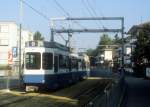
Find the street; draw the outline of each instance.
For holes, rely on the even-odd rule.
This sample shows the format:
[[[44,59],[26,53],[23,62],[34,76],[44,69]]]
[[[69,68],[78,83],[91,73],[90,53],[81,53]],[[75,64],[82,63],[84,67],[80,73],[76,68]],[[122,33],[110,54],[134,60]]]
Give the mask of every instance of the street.
[[[127,90],[125,94],[124,100],[122,106],[123,107],[150,107],[150,80],[141,78],[131,77],[126,77],[125,82],[126,80],[127,86]]]

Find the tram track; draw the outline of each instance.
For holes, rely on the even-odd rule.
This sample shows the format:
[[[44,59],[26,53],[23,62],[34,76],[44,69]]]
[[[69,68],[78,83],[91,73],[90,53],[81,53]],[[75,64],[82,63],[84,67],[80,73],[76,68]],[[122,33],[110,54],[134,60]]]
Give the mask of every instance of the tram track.
[[[79,107],[83,107],[86,105],[94,98],[99,94],[101,94],[103,93],[106,86],[110,81],[111,80],[103,79],[95,79],[91,80],[93,79],[89,80],[85,80],[78,83],[69,87],[59,90],[55,92],[39,93],[26,93],[14,96],[17,97],[16,100],[11,101],[6,103],[7,104],[3,104],[3,107],[14,107],[18,106],[25,107],[32,107],[34,106],[39,107],[43,106],[44,107]],[[15,95],[14,93],[13,95]],[[2,107],[1,105],[0,107]]]
[[[106,83],[98,83],[92,88],[88,90],[78,97],[78,102],[79,100],[78,105],[80,107],[84,107],[93,99],[98,95],[102,94],[103,92],[103,91],[108,83],[109,82],[104,82]]]
[[[84,107],[93,99],[98,95],[102,95],[104,92],[104,90],[106,87],[110,82],[109,80],[103,80],[103,82],[101,81],[96,82],[98,83],[92,84],[94,85],[90,88],[86,88],[84,89],[79,93],[78,94],[78,95],[72,97],[72,98],[77,100],[77,101],[76,105],[71,105],[63,104],[58,104],[60,105],[56,107],[62,107],[62,105],[64,106],[65,105],[65,107]]]

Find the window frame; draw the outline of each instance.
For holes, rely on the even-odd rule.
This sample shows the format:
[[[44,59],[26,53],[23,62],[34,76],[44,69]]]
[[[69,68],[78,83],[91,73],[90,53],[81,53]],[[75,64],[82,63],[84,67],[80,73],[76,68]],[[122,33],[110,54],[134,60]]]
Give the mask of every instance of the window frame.
[[[53,62],[54,58],[53,55],[54,57],[53,53],[45,52],[43,53],[42,54],[42,69],[47,70],[52,70],[53,68]],[[44,65],[43,63],[44,59],[43,60],[44,56],[43,55],[45,54],[51,54],[52,61],[51,62],[51,66],[48,67],[50,68],[44,68],[45,63]]]
[[[25,53],[25,68],[28,70],[37,70],[41,69],[41,53],[39,52],[29,52]],[[26,57],[27,54],[30,55],[38,54],[38,58],[36,58],[40,60],[36,62],[40,62],[36,64],[38,64],[38,67],[37,65],[38,68],[34,68],[36,67],[32,68],[30,66],[28,68],[27,63],[27,58],[26,59],[27,55]],[[29,61],[29,66],[31,64],[31,55],[30,57],[29,55],[30,58],[28,59]]]

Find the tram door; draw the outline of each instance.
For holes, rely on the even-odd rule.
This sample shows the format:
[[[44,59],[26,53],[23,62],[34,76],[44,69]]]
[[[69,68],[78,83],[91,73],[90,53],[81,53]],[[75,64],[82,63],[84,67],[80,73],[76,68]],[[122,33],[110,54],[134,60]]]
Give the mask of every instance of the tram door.
[[[58,56],[56,54],[54,57],[54,72],[57,73],[58,71],[58,63],[59,65],[58,60]]]

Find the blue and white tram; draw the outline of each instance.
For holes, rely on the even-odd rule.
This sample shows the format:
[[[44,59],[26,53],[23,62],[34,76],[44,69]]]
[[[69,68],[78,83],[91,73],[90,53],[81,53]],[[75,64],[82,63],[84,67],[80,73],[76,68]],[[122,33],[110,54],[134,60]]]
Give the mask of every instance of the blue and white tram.
[[[78,57],[75,57],[69,54],[69,48],[55,42],[51,42],[35,41],[30,41],[26,43],[26,46],[24,52],[24,64],[23,81],[26,87],[27,92],[30,88],[40,89],[38,88],[49,89],[54,89],[68,84],[74,82],[87,76],[86,70],[82,69],[79,68],[79,63],[81,63]]]

